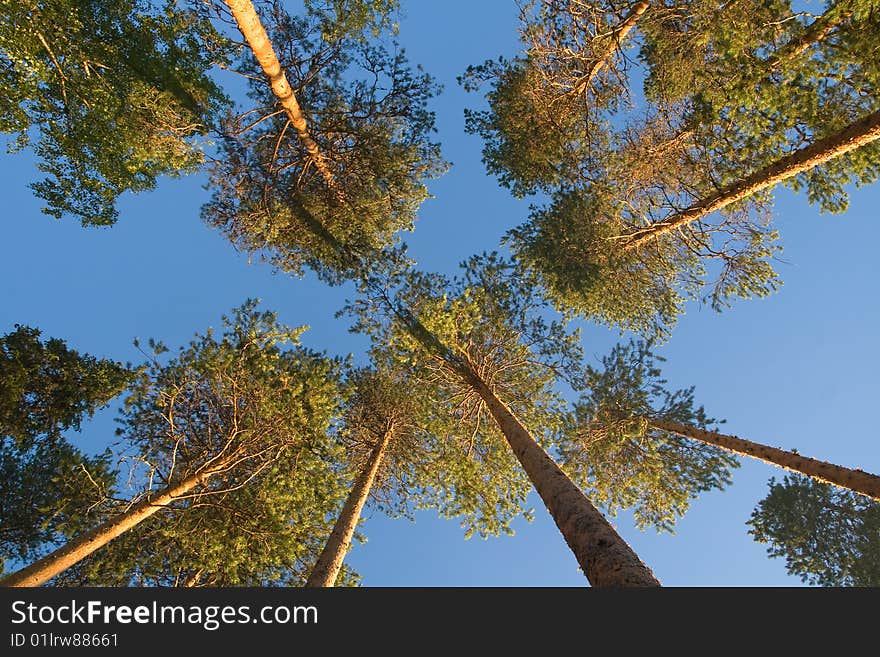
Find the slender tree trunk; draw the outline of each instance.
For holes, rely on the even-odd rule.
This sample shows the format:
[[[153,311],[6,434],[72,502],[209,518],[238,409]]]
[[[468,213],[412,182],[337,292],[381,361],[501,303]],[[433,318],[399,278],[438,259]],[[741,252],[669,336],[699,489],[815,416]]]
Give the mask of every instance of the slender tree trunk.
[[[778,69],[781,65],[794,59],[813,45],[825,40],[836,28],[848,20],[854,14],[851,6],[847,2],[836,5],[817,18],[809,25],[805,27],[803,33],[797,38],[785,44],[765,61],[771,71]]]
[[[598,54],[587,73],[579,82],[574,90],[576,95],[584,92],[592,83],[598,73],[607,65],[608,61],[635,25],[641,16],[649,8],[649,3],[643,0],[636,3],[618,27],[616,27],[605,50]]]
[[[566,475],[478,375],[472,371],[459,373],[480,395],[543,501],[590,583],[593,587],[659,587],[660,583],[649,569],[575,484]]]
[[[356,526],[373,484],[387,448],[393,434],[393,427],[389,427],[373,450],[368,461],[358,476],[345,502],[328,540],[321,553],[318,560],[305,584],[306,587],[333,587],[343,564],[344,559],[353,537]]]
[[[304,146],[328,187],[334,191],[341,201],[342,196],[334,177],[318,145],[309,132],[306,119],[278,59],[271,42],[251,1],[247,0],[224,0],[259,64],[270,83],[273,92],[280,102]]]
[[[648,418],[649,424],[655,428],[687,438],[716,446],[742,455],[749,456],[820,481],[836,485],[880,501],[880,477],[860,470],[855,470],[800,455],[794,452],[780,449],[752,442],[735,436],[727,435],[665,420]]]
[[[782,158],[747,177],[723,188],[685,209],[672,214],[665,219],[633,232],[620,238],[623,251],[632,251],[659,237],[700,219],[726,206],[744,199],[759,191],[766,189],[835,158],[880,139],[880,109],[866,116],[838,132],[823,138]]]
[[[179,498],[201,485],[211,476],[212,472],[204,472],[185,479],[171,487],[162,490],[135,505],[126,512],[82,534],[46,556],[1,580],[0,586],[9,587],[33,587],[41,585],[53,577],[75,564]]]

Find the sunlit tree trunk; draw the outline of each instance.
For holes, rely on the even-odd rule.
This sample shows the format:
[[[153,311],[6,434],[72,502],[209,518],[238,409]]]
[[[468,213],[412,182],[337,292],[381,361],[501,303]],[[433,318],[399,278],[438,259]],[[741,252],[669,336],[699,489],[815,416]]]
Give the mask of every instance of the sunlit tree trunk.
[[[148,497],[135,505],[127,511],[82,534],[46,556],[1,580],[0,586],[11,587],[33,587],[41,585],[86,557],[176,500],[202,485],[211,476],[212,472],[203,472],[187,478]]]
[[[482,398],[551,515],[590,583],[593,587],[659,587],[660,583],[649,569],[576,485],[572,482],[506,406],[474,371],[459,372]]]
[[[749,176],[723,188],[685,209],[672,214],[665,219],[620,237],[620,243],[623,251],[632,251],[661,236],[701,219],[714,212],[831,160],[880,139],[880,109],[866,116],[838,132],[823,138],[780,159]]]
[[[860,470],[855,470],[800,455],[794,452],[771,447],[733,436],[661,419],[648,419],[649,424],[655,428],[680,436],[712,445],[743,455],[755,458],[791,471],[805,475],[822,482],[833,484],[880,501],[880,477]]]
[[[357,524],[383,459],[386,450],[393,434],[393,427],[389,427],[373,450],[368,461],[359,474],[345,502],[328,540],[319,557],[305,585],[309,587],[333,587],[343,565],[344,559],[353,537]]]
[[[224,0],[269,82],[274,95],[278,98],[288,117],[291,124],[297,132],[302,143],[328,187],[334,190],[338,197],[342,194],[318,145],[309,132],[307,121],[283,70],[266,31],[251,1],[247,0]]]

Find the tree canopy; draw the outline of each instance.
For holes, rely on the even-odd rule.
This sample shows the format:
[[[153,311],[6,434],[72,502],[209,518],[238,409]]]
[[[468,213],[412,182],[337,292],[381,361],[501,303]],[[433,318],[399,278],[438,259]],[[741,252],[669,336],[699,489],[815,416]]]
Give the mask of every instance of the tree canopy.
[[[21,150],[34,138],[34,153],[46,178],[31,186],[45,205],[43,211],[54,217],[75,216],[85,225],[110,225],[118,219],[116,200],[124,191],[138,192],[153,189],[160,175],[176,176],[194,171],[204,160],[204,139],[226,104],[226,97],[208,73],[214,64],[224,60],[226,44],[205,15],[172,1],[136,0],[4,0],[0,5],[4,19],[0,34],[0,131],[17,136],[12,148]]]
[[[80,353],[58,338],[40,340],[41,330],[18,324],[13,331],[0,337],[0,521],[0,566],[9,559],[30,560],[50,545],[80,532],[94,522],[99,510],[114,492],[115,474],[110,453],[85,454],[68,441],[64,432],[79,430],[82,421],[122,392],[135,374],[129,367],[118,362]]]
[[[660,530],[672,531],[675,521],[688,510],[691,500],[702,492],[722,488],[731,483],[731,471],[739,466],[736,458],[720,449],[687,439],[651,425],[650,419],[667,419],[702,428],[718,422],[706,415],[703,407],[694,407],[694,387],[670,391],[658,365],[663,359],[652,352],[649,345],[643,342],[619,344],[601,361],[602,367],[586,366],[584,370],[583,394],[575,407],[574,422],[560,445],[563,467],[579,484],[592,493],[592,497],[610,511],[631,508],[639,527],[653,526]]]
[[[799,475],[788,475],[780,482],[770,479],[768,496],[761,500],[749,519],[749,532],[756,541],[766,545],[769,556],[785,558],[786,571],[813,585],[875,587],[880,585],[880,505],[875,501],[828,484],[824,484]]]
[[[394,3],[336,2],[326,6],[308,2],[305,15],[294,16],[277,4],[260,15],[290,86],[307,119],[310,147],[294,130],[275,93],[261,73],[250,50],[242,51],[237,66],[248,78],[250,107],[224,123],[222,150],[212,167],[212,197],[201,212],[206,222],[221,229],[233,243],[246,252],[262,254],[281,269],[300,275],[307,266],[332,283],[365,273],[362,269],[385,258],[396,259],[400,232],[413,229],[418,207],[429,196],[424,182],[445,170],[438,144],[431,141],[435,118],[426,103],[440,89],[430,76],[408,63],[404,52],[392,37],[388,15]]]
[[[274,313],[260,310],[252,299],[223,318],[222,331],[206,330],[170,358],[164,345],[152,341],[154,356],[127,396],[118,431],[130,463],[130,476],[136,494],[118,503],[124,508],[153,490],[169,486],[201,471],[211,474],[204,485],[189,492],[55,579],[59,583],[87,582],[108,585],[202,585],[225,586],[297,585],[302,583],[331,524],[328,519],[344,495],[344,480],[339,471],[340,447],[328,433],[339,406],[341,362],[298,345],[304,328],[290,328],[278,322]]]
[[[529,221],[507,234],[510,243],[520,259],[536,273],[560,306],[573,309],[599,322],[652,335],[667,335],[687,299],[702,298],[719,310],[738,297],[766,296],[781,284],[771,264],[780,249],[771,223],[773,187],[780,183],[805,192],[809,201],[832,213],[846,210],[848,186],[873,183],[880,171],[876,56],[874,41],[877,17],[870,2],[836,2],[820,17],[797,11],[789,2],[742,2],[720,12],[711,2],[666,3],[644,9],[621,41],[627,11],[602,2],[563,0],[528,4],[522,14],[523,54],[515,60],[491,62],[470,69],[463,81],[470,90],[488,84],[489,109],[468,114],[468,130],[483,136],[486,168],[517,195],[549,193],[551,202],[534,208]],[[640,94],[636,87],[638,71],[645,80]]]

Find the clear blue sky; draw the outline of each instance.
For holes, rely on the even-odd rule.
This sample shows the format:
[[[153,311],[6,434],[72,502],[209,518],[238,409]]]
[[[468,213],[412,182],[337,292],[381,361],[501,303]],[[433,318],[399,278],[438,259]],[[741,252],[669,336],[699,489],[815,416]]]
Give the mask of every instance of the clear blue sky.
[[[789,191],[779,192],[775,215],[785,249],[779,270],[786,284],[768,299],[741,302],[721,315],[692,305],[660,353],[668,358],[664,372],[675,387],[696,386],[698,399],[714,417],[727,418],[726,432],[872,472],[880,472],[880,444],[873,418],[880,392],[877,340],[880,321],[880,258],[880,187],[854,190],[849,211],[843,216],[823,216]],[[267,264],[251,263],[199,220],[199,207],[207,197],[202,176],[162,180],[156,192],[122,198],[120,222],[112,228],[83,228],[74,220],[54,221],[41,213],[26,184],[39,176],[28,153],[0,157],[4,194],[0,248],[0,334],[16,323],[29,324],[95,355],[138,361],[131,338],[157,337],[173,347],[183,343],[248,297],[259,297],[289,325],[309,324],[305,344],[334,353],[363,353],[364,340],[348,333],[345,321],[333,318],[348,290],[327,288],[309,276],[301,280],[273,274]],[[433,104],[445,157],[454,163],[450,172],[430,186],[435,198],[424,204],[415,233],[406,238],[422,269],[449,271],[470,254],[495,248],[502,233],[525,219],[529,202],[515,200],[483,172],[479,138],[463,134],[463,108],[479,103],[479,96],[465,94],[454,81],[468,65],[516,51],[517,7],[509,0],[427,2],[406,0],[400,37],[410,57],[444,84],[444,92]],[[581,586],[587,583],[538,498],[533,496],[537,520],[515,524],[516,536],[464,542],[458,522],[438,520],[433,512],[419,513],[414,524],[367,511],[362,530],[369,542],[355,547],[349,558],[368,586]],[[666,586],[789,586],[801,584],[748,536],[745,521],[766,491],[767,479],[784,473],[768,465],[744,458],[729,489],[700,497],[672,535],[637,531],[625,513],[613,520],[620,532]],[[113,436],[113,412],[103,412],[73,438],[84,449],[103,447]],[[583,333],[586,351],[598,359],[619,337],[606,329],[590,328]]]

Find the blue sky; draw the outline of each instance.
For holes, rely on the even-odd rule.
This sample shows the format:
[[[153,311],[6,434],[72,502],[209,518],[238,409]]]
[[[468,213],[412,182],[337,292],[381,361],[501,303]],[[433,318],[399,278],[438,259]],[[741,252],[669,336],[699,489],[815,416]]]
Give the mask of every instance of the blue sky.
[[[727,418],[726,432],[845,465],[880,473],[878,430],[871,420],[880,392],[876,344],[880,319],[880,261],[875,253],[880,240],[880,189],[876,186],[852,192],[850,211],[840,216],[823,215],[789,191],[778,192],[775,214],[784,247],[781,290],[767,299],[741,302],[722,314],[691,305],[660,353],[668,359],[663,372],[675,387],[696,386],[697,399],[713,417]],[[162,180],[157,191],[121,199],[119,224],[111,228],[83,228],[74,220],[55,221],[43,215],[26,184],[39,176],[28,153],[0,157],[4,194],[0,248],[0,333],[8,332],[14,323],[31,324],[83,351],[124,360],[140,360],[131,339],[157,337],[172,347],[183,343],[249,297],[259,297],[289,325],[309,324],[304,343],[337,354],[363,352],[364,339],[348,334],[346,321],[333,318],[349,291],[276,274],[265,264],[250,262],[199,220],[199,207],[207,199],[203,176]],[[479,96],[465,94],[454,80],[468,65],[516,51],[516,4],[507,0],[418,2],[406,2],[400,37],[410,56],[445,86],[433,105],[445,157],[454,164],[448,174],[430,185],[434,197],[424,204],[415,233],[406,236],[411,254],[425,270],[451,271],[470,254],[496,248],[501,234],[526,219],[529,201],[515,200],[483,171],[479,138],[463,134],[463,108],[479,104]],[[458,522],[438,520],[433,512],[418,513],[414,524],[367,511],[362,530],[369,542],[355,547],[348,559],[369,586],[582,586],[587,582],[536,495],[536,521],[515,523],[516,536],[464,542]],[[730,488],[698,498],[673,535],[637,531],[626,513],[612,519],[620,532],[664,584],[675,586],[793,586],[801,583],[748,536],[745,523],[756,503],[765,495],[767,479],[783,471],[745,458]],[[74,438],[83,449],[100,448],[113,437],[112,411],[100,414]],[[606,329],[589,327],[584,332],[585,351],[598,359],[620,336]]]

